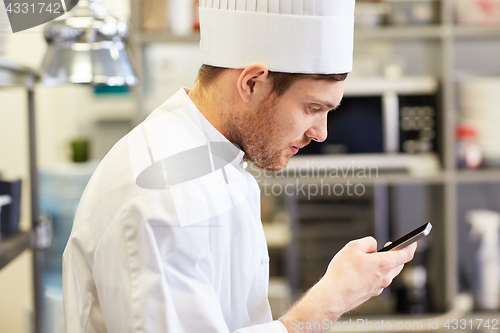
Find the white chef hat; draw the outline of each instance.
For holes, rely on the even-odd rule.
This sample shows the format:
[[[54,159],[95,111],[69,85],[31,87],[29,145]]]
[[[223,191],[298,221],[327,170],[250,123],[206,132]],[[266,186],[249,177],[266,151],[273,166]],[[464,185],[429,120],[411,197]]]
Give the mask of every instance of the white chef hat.
[[[355,0],[200,0],[200,21],[202,60],[204,64],[228,68],[244,68],[252,64],[259,63],[265,65],[270,71],[293,73],[318,74],[337,74],[350,72],[352,68]]]

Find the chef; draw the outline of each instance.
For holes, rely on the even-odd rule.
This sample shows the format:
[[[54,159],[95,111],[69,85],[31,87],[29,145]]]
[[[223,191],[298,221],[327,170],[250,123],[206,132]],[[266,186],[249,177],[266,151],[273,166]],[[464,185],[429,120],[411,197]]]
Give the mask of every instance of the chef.
[[[260,218],[260,192],[257,182],[246,170],[248,161],[265,170],[280,171],[286,166],[290,157],[310,141],[325,141],[327,113],[338,106],[342,98],[345,78],[352,68],[354,0],[201,0],[200,8],[202,66],[193,89],[183,88],[151,113],[148,118],[118,142],[103,159],[89,183],[80,201],[71,235],[63,256],[63,282],[66,333],[112,332],[117,333],[186,333],[319,332],[325,328],[311,323],[334,323],[341,315],[382,292],[413,256],[415,245],[400,251],[377,253],[377,242],[370,237],[350,242],[333,258],[321,280],[314,286],[279,320],[273,320],[267,298],[269,257]]]

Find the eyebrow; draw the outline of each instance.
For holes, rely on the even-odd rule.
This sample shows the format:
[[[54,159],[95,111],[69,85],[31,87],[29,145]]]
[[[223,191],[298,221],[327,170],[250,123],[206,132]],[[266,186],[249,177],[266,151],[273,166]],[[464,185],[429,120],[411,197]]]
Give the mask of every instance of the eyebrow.
[[[326,101],[320,100],[313,98],[310,99],[315,103],[325,105],[332,110],[333,110],[339,107],[339,105],[333,105],[330,103]]]

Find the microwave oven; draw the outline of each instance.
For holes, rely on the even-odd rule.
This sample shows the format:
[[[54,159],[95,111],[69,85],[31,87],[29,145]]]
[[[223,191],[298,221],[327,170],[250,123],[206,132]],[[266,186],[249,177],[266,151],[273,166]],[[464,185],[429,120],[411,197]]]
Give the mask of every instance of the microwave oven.
[[[432,77],[408,77],[397,80],[375,79],[361,79],[347,80],[344,97],[339,107],[335,110],[329,112],[328,119],[328,136],[326,140],[320,143],[314,141],[300,150],[298,154],[345,154],[398,153],[430,153],[437,152],[439,124],[438,84],[436,79]]]

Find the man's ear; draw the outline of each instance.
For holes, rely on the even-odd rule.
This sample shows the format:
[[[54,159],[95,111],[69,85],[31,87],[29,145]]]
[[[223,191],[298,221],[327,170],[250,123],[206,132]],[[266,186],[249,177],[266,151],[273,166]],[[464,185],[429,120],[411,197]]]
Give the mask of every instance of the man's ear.
[[[268,70],[266,66],[259,64],[254,64],[245,68],[241,73],[238,79],[237,84],[238,91],[242,100],[248,103],[257,94],[264,93],[267,88],[268,84]]]

